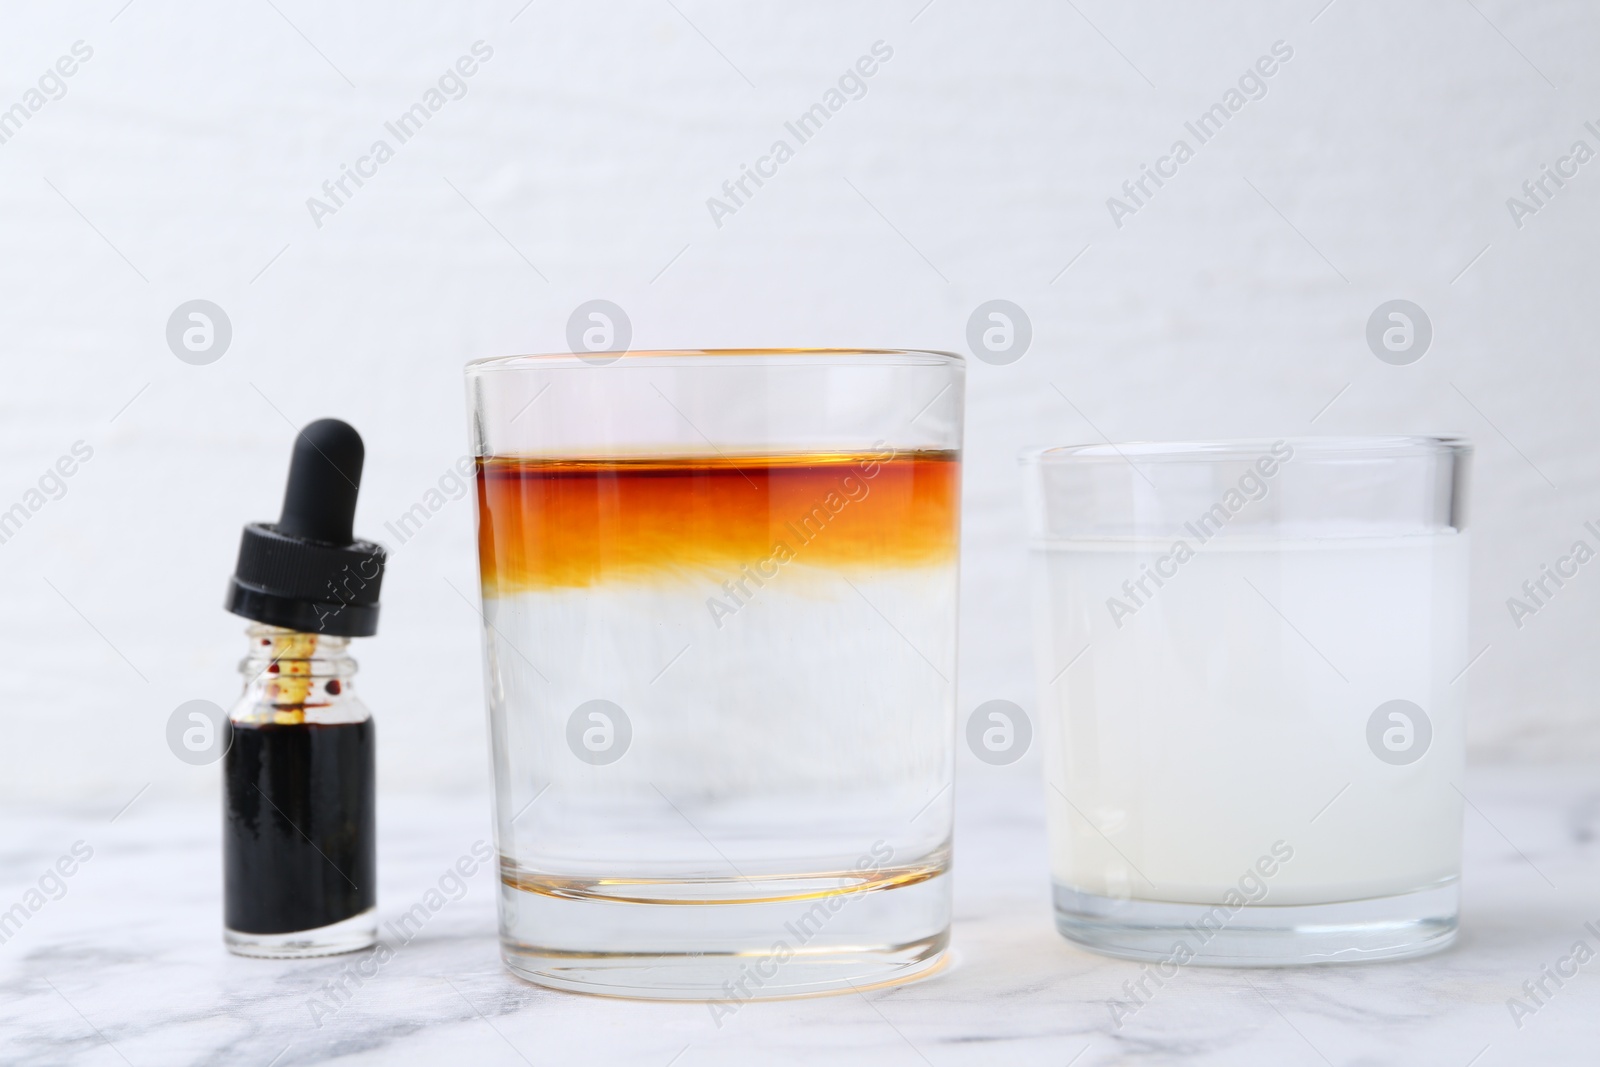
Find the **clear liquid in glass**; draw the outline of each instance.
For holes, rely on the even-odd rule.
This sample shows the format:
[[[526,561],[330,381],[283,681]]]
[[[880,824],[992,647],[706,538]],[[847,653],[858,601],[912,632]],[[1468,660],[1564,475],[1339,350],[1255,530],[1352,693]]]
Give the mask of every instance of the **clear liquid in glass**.
[[[948,941],[958,462],[950,452],[588,460],[485,458],[478,467],[479,529],[502,879],[502,942],[509,967],[544,984],[595,992],[736,1001],[898,981],[935,967]]]

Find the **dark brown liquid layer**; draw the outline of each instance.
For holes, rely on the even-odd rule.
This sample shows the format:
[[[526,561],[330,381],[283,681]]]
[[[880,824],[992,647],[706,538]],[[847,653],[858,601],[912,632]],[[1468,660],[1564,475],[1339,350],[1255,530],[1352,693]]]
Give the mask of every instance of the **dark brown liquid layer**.
[[[484,595],[594,586],[609,581],[642,582],[697,572],[727,572],[778,555],[822,567],[868,571],[953,562],[958,542],[959,458],[952,451],[884,455],[831,453],[801,455],[599,460],[550,460],[494,456],[478,461],[479,549]]]
[[[371,719],[357,723],[233,724],[232,743],[224,759],[224,832],[225,926],[242,934],[284,934],[314,929],[346,920],[376,905],[374,732]]]

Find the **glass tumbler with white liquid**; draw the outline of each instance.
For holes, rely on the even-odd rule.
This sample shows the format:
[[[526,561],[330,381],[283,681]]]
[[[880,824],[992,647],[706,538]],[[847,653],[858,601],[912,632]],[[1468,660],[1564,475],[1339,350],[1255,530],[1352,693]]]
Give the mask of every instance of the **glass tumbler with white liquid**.
[[[493,754],[503,958],[514,972],[546,985],[594,993],[713,1001],[714,1016],[750,999],[865,987],[924,975],[939,964],[948,942],[963,361],[936,351],[740,350],[509,357],[472,363],[467,372],[475,453],[487,692]]]
[[[1471,445],[1457,438],[1379,437],[1049,448],[1025,454],[1036,587],[1037,661],[1046,753],[1046,788],[1056,922],[1062,935],[1102,953],[1174,964],[1269,965],[1406,957],[1442,948],[1455,938],[1460,867],[1464,691],[1468,684],[1466,487]]]

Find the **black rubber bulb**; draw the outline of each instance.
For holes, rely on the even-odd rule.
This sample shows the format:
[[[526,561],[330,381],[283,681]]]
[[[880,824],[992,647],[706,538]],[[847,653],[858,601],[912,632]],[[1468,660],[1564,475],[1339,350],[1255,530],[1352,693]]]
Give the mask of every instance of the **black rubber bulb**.
[[[332,418],[314,421],[302,429],[296,438],[282,511],[277,527],[279,533],[339,546],[353,543],[353,523],[364,459],[364,445],[358,432],[346,422]]]

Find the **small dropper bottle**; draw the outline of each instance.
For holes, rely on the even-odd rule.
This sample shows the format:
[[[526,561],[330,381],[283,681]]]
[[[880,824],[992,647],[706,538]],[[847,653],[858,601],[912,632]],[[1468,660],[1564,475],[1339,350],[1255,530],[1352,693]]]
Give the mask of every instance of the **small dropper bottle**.
[[[365,451],[360,435],[347,423],[327,418],[305,426],[296,439],[279,522],[246,524],[225,607],[251,621],[244,693],[230,713],[231,741],[224,759],[224,940],[230,951],[250,957],[297,958],[360,950],[377,940],[374,735],[371,715],[352,690],[355,663],[345,652],[349,638],[375,634],[386,552],[377,544],[353,539],[352,528]]]

